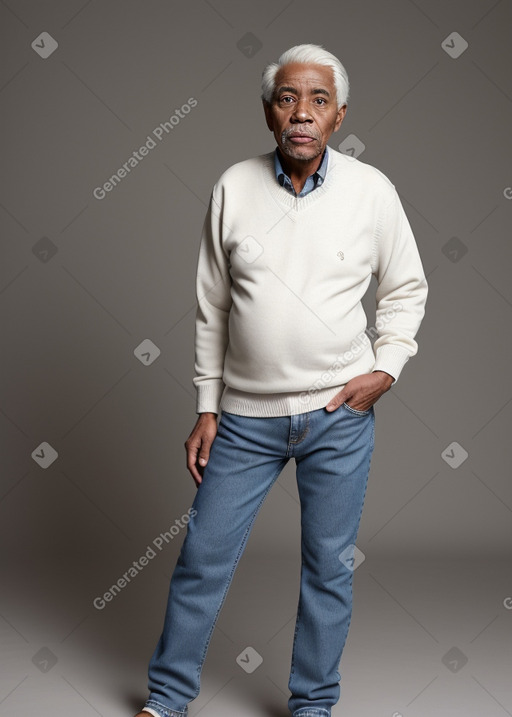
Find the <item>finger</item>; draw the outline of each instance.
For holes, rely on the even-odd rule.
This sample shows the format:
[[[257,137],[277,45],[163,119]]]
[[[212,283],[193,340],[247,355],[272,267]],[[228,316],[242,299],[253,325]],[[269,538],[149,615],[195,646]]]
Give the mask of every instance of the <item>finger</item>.
[[[213,435],[206,433],[201,437],[201,443],[198,458],[198,462],[201,467],[205,467],[209,460],[210,454],[210,450],[216,435],[216,433]]]
[[[196,483],[201,482],[202,478],[197,468],[197,460],[198,446],[190,446],[186,449],[187,455],[187,459],[186,463],[188,471],[190,472]]]
[[[199,456],[198,461],[200,466],[204,467],[208,463],[209,457],[209,451],[203,448],[200,453]]]
[[[202,477],[195,464],[187,464],[187,467],[195,482],[197,486],[198,485],[202,482]]]
[[[329,411],[333,411],[335,410],[345,402],[349,398],[345,395],[341,394],[339,394],[329,401],[330,402],[326,405],[326,409]]]

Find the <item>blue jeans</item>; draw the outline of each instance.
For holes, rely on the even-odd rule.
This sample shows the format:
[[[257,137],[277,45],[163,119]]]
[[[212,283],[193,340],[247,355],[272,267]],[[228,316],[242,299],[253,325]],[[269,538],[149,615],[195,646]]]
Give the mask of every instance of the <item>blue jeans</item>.
[[[248,417],[222,412],[208,462],[193,502],[194,509],[171,580],[163,631],[149,663],[149,697],[145,704],[163,717],[186,717],[188,703],[199,694],[201,672],[215,624],[260,507],[288,460],[293,456],[296,462],[296,476],[301,508],[301,582],[288,687],[291,693],[288,704],[293,717],[331,717],[331,707],[339,701],[341,676],[338,668],[350,625],[352,609],[353,552],[362,512],[374,442],[375,408],[360,412],[344,404],[332,412],[320,409],[292,416],[266,417]]]

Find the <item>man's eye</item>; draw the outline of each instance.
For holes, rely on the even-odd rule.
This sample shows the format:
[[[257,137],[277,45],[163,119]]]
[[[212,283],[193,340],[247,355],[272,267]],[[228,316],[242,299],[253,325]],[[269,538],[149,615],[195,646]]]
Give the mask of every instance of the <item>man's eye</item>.
[[[293,98],[289,96],[285,96],[281,98],[281,102],[285,103],[289,103],[285,101],[290,100],[291,102]]]
[[[325,98],[316,98],[316,101],[321,103],[323,104],[327,103],[326,102]]]

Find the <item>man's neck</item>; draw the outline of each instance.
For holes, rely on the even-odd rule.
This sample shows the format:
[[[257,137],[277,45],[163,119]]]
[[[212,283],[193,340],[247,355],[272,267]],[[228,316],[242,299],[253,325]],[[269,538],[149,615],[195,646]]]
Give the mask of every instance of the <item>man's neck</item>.
[[[308,177],[318,170],[322,162],[326,150],[325,146],[322,153],[312,159],[307,161],[293,158],[283,154],[278,146],[277,151],[283,170],[290,179],[297,194],[301,192]]]

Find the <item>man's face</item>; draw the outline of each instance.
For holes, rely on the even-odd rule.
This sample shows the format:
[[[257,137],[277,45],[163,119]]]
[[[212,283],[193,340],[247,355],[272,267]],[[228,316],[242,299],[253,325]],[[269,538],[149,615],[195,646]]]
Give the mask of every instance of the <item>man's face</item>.
[[[271,104],[263,102],[267,125],[272,132],[282,153],[294,159],[309,161],[322,154],[329,138],[333,132],[337,131],[346,113],[346,104],[338,112],[336,94],[332,68],[316,64],[291,63],[280,68],[276,74],[274,96]]]

